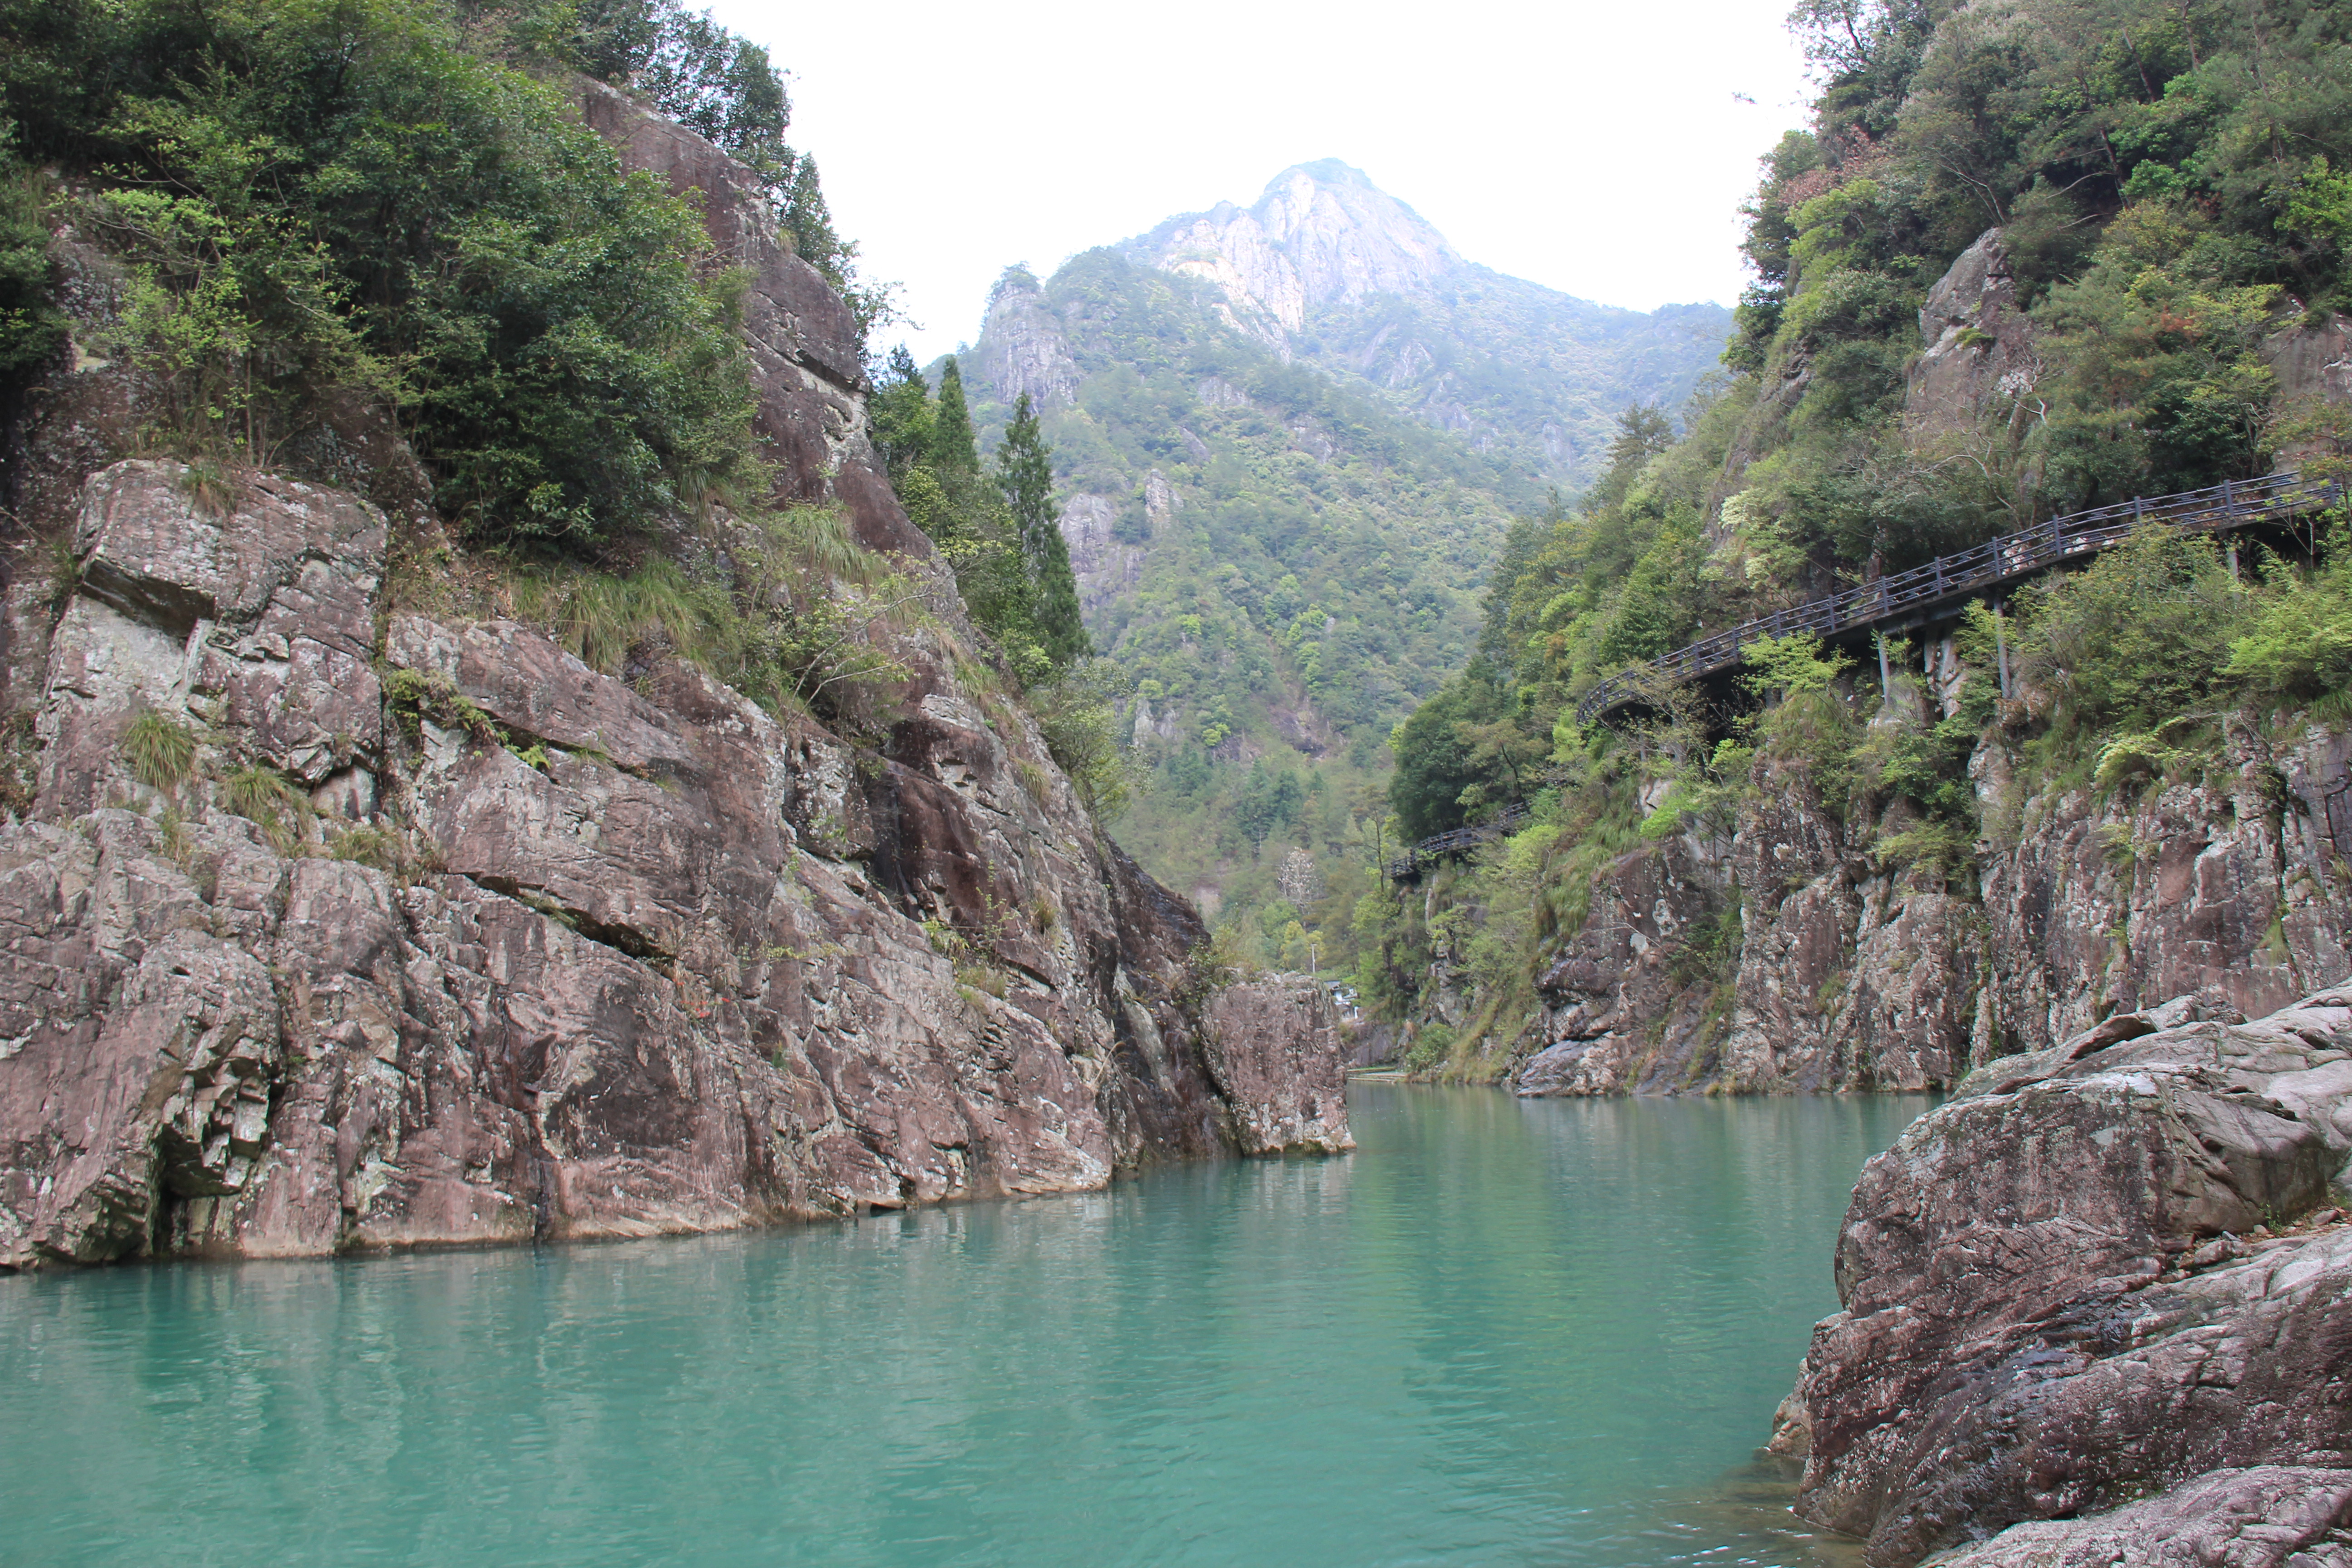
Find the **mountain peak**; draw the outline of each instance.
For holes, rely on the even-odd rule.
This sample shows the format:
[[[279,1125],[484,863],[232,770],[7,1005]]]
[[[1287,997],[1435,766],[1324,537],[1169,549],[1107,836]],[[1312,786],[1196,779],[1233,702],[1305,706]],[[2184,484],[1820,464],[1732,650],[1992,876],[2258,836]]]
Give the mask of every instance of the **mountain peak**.
[[[1255,204],[1244,210],[1228,202],[1208,211],[1171,218],[1126,248],[1162,269],[1203,279],[1222,289],[1235,324],[1278,345],[1315,310],[1382,293],[1412,293],[1463,263],[1442,235],[1406,205],[1381,190],[1362,171],[1334,158],[1294,165],[1276,175]]]

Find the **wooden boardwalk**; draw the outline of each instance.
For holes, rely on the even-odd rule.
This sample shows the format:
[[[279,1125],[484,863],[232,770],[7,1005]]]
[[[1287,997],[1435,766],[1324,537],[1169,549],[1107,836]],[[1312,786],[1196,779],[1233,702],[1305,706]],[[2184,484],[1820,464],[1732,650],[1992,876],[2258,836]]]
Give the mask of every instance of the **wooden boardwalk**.
[[[1577,706],[1578,721],[1590,725],[1623,708],[1642,703],[1662,678],[1675,683],[1729,669],[1741,662],[1741,647],[1759,639],[1810,632],[1825,638],[1919,624],[1986,591],[2090,555],[2124,539],[2136,528],[2153,522],[2189,531],[2218,531],[2294,517],[2344,502],[2345,483],[2309,481],[2292,471],[2161,497],[2141,498],[2050,520],[1916,568],[1754,620],[1671,652],[1650,664],[1633,667],[1598,682]]]
[[[1387,863],[1387,872],[1391,880],[1409,880],[1434,862],[1511,832],[1527,822],[1531,811],[1526,803],[1517,803],[1504,808],[1496,816],[1482,823],[1455,829],[1423,839]]]
[[[1620,710],[1646,702],[1661,679],[1675,684],[1732,668],[1740,663],[1745,644],[1808,631],[1825,639],[1868,631],[1898,629],[1933,619],[1983,592],[2096,553],[2150,522],[2194,531],[2218,531],[2301,516],[2346,502],[2345,482],[2306,481],[2295,471],[2159,497],[2143,498],[2059,517],[1891,576],[1742,624],[1597,682],[1578,705],[1577,719],[1588,726]],[[1507,834],[1527,822],[1529,808],[1517,803],[1486,822],[1424,838],[1387,863],[1391,879],[1411,879],[1431,864]]]

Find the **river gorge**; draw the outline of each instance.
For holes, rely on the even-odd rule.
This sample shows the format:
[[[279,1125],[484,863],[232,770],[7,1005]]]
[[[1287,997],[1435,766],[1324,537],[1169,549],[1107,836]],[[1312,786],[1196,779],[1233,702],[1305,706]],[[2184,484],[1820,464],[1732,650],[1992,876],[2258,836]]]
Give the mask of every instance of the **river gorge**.
[[[590,1565],[704,1562],[927,1563],[1516,1563],[1643,1568],[1671,1563],[1851,1563],[1853,1549],[1792,1521],[1788,1483],[1754,1459],[1817,1319],[1837,1307],[1830,1251],[1857,1171],[1928,1103],[1898,1096],[1734,1100],[1521,1101],[1492,1090],[1359,1082],[1350,1089],[1353,1156],[1168,1167],[1099,1193],[875,1214],[853,1223],[714,1237],[319,1261],[179,1264],[0,1278],[0,1426],[46,1437],[13,1447],[0,1486],[13,1561],[241,1563],[263,1539],[279,1561]]]

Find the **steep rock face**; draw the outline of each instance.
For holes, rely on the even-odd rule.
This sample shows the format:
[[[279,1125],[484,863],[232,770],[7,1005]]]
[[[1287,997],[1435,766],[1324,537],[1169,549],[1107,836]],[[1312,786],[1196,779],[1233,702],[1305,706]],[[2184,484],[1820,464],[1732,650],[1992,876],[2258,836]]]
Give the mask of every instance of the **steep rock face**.
[[[1981,910],[1969,899],[1875,867],[1862,847],[1870,827],[1842,826],[1824,809],[1803,770],[1771,771],[1727,847],[1706,846],[1686,834],[1623,858],[1596,878],[1586,921],[1565,939],[1538,985],[1545,1005],[1533,1052],[1509,1078],[1519,1095],[1575,1095],[1716,1089],[1741,1092],[1916,1090],[1948,1088],[1965,1073],[1978,1051],[1989,932]]]
[[[1991,1037],[2011,1050],[2038,1050],[2090,1027],[2102,1016],[2214,987],[2243,1014],[2258,1016],[2352,973],[2341,867],[2352,837],[2344,795],[2352,738],[2315,729],[2279,742],[2233,726],[2224,756],[2204,784],[2175,784],[2142,792],[2065,790],[2029,802],[2021,816],[2016,845],[1988,862],[1983,899],[1991,950]],[[1996,796],[2012,760],[1997,742],[1979,757],[1979,794]]]
[[[1010,405],[1025,393],[1040,409],[1072,406],[1081,374],[1056,320],[1045,306],[1037,279],[1023,271],[1006,273],[992,291],[982,329],[979,373],[1001,401]]]
[[[1989,410],[2012,404],[2032,386],[2042,369],[2033,350],[2032,324],[2020,307],[2000,228],[1988,229],[1964,251],[1932,289],[1917,317],[1925,351],[1910,371],[1905,407],[1927,433],[1972,428]]]
[[[2308,456],[2332,456],[2332,446],[2315,431],[2296,431],[2295,417],[2318,405],[2352,403],[2352,318],[2330,310],[2318,321],[2302,321],[2273,333],[2263,343],[2261,356],[2275,375],[2283,409],[2288,416],[2273,466],[2282,469],[2294,468]]]
[[[1247,210],[1226,202],[1206,213],[1170,219],[1143,242],[1167,271],[1203,279],[1223,291],[1237,325],[1276,346],[1303,328],[1311,312],[1333,305],[1353,304],[1373,294],[1412,292],[1461,262],[1444,238],[1411,208],[1373,186],[1361,172],[1331,159],[1279,174]]]
[[[1995,1064],[1865,1167],[1836,1248],[1842,1310],[1818,1326],[1794,1401],[1808,1459],[1798,1508],[1813,1521],[1869,1538],[1868,1562],[1887,1568],[2014,1522],[2107,1508],[2220,1468],[2284,1464],[2344,1468],[2352,1455],[2352,1230],[2326,1205],[2352,1148],[2352,995],[2331,991],[2252,1024],[2173,1021],[2198,1010],[2192,999],[2108,1024],[2051,1052]],[[2283,1238],[2258,1238],[2317,1207],[2318,1218]]]
[[[1541,1044],[1509,1077],[1509,1087],[1521,1097],[1603,1095],[1673,1089],[1705,1075],[1713,1064],[1702,1055],[1705,999],[1695,995],[1676,961],[1692,931],[1720,914],[1729,891],[1723,869],[1681,836],[1622,857],[1596,878],[1589,913],[1538,983],[1545,1010],[1538,1023]]]
[[[1119,595],[1133,592],[1140,579],[1145,547],[1119,541],[1116,533],[1121,509],[1106,497],[1083,491],[1067,497],[1062,503],[1059,525],[1070,555],[1084,613],[1096,616]]]
[[[587,115],[635,163],[703,193],[713,234],[753,275],[746,332],[785,500],[841,501],[861,540],[928,584],[936,617],[890,648],[912,677],[849,742],[806,718],[773,716],[688,666],[655,658],[625,683],[593,670],[522,625],[401,611],[386,600],[387,517],[358,495],[269,473],[239,476],[222,498],[177,464],[128,460],[89,471],[73,509],[71,580],[9,588],[6,703],[32,731],[16,745],[31,805],[0,840],[0,1267],[176,1252],[274,1257],[374,1247],[707,1229],[961,1197],[1089,1188],[1154,1159],[1347,1145],[1337,1040],[1309,1005],[1199,994],[1190,959],[1206,935],[1195,912],[1102,840],[1020,709],[954,673],[963,616],[948,577],[869,464],[854,323],[814,273],[776,244],[747,170],[603,89],[583,89]],[[24,438],[28,471],[52,475],[110,452],[110,436],[65,442],[49,418]],[[1203,1010],[1234,1020],[1210,1057]]]
[[[1652,871],[1646,851],[1601,873],[1585,925],[1565,936],[1539,985],[1545,1007],[1512,1082],[1522,1094],[1605,1094],[1702,1089],[1755,1092],[1945,1089],[1995,1056],[2036,1051],[2167,998],[2200,995],[2209,1017],[2258,1016],[2352,974],[2352,736],[2319,726],[2265,732],[2240,716],[2200,782],[2126,781],[2111,787],[2021,785],[2022,760],[2007,731],[1990,729],[1969,764],[1985,819],[2001,837],[1984,845],[1973,891],[1882,865],[1876,847],[1895,822],[1835,820],[1801,770],[1768,763],[1722,864],[1685,848]],[[1706,931],[1730,964],[1728,1008],[1717,998],[1716,965],[1683,950],[1695,910],[1738,905],[1737,931]],[[1941,690],[1948,710],[1974,674],[1958,667]],[[1720,1023],[1694,1033],[1706,1007],[1722,1009]]]
[[[706,141],[603,84],[583,78],[574,83],[583,120],[616,149],[625,166],[654,174],[673,193],[697,200],[717,253],[749,274],[742,328],[757,400],[754,427],[768,459],[776,466],[782,500],[841,502],[862,544],[904,556],[911,571],[923,572],[935,554],[927,537],[910,521],[881,474],[868,437],[861,337],[853,313],[814,267],[793,253],[777,231],[756,174]],[[932,566],[926,574],[944,586],[945,569]]]

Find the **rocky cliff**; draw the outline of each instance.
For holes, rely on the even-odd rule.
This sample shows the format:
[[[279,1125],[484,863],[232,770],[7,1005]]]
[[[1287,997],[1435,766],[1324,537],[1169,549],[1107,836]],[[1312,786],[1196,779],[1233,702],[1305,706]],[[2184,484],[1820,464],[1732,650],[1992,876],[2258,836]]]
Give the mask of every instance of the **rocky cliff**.
[[[131,456],[143,385],[135,372],[78,354],[34,392],[12,437],[9,484],[23,530],[5,605],[10,812],[0,847],[0,1267],[170,1254],[293,1256],[360,1248],[709,1229],[963,1197],[1092,1188],[1154,1159],[1349,1147],[1328,1001],[1313,984],[1274,981],[1221,992],[1195,963],[1200,918],[1099,835],[1026,716],[991,674],[945,574],[870,460],[860,351],[848,310],[777,237],[751,174],[697,137],[591,85],[582,110],[627,163],[700,198],[717,247],[750,273],[743,329],[781,501],[833,508],[929,605],[881,634],[907,679],[845,731],[760,707],[658,646],[636,649],[622,679],[474,598],[395,431],[363,408],[320,417],[340,463],[228,472]],[[70,306],[89,322],[113,307],[106,258],[67,232]]]
[[[1591,911],[1544,972],[1514,1085],[1521,1095],[1606,1094],[1699,1088],[1743,1092],[1948,1089],[1982,1061],[2067,1039],[2109,1016],[2191,993],[2250,1016],[2352,974],[2351,906],[2342,871],[2352,838],[2344,802],[2352,739],[2326,725],[2267,731],[2240,721],[2201,781],[2121,790],[2073,783],[2026,787],[2018,736],[2000,724],[1990,728],[1969,764],[1986,821],[2007,826],[1985,843],[1974,897],[1937,872],[1893,864],[1882,849],[1891,825],[1869,813],[1844,820],[1825,807],[1804,770],[1769,764],[1727,846],[1685,832],[1625,853],[1594,877]],[[1695,935],[1719,945],[1695,952]]]
[[[2136,1563],[2317,1565],[2352,1562],[2352,1241],[2340,1184],[2352,1146],[2352,996],[2336,989],[2307,996],[2250,1025],[2192,996],[2121,1014],[2047,1049],[1990,1063],[1864,1170],[1836,1248],[1841,1311],[1819,1324],[1773,1446],[1806,1459],[1798,1509],[1809,1520],[1866,1538],[1872,1568],[1900,1568],[1939,1548],[1994,1538],[1936,1561],[1979,1567]]]
[[[1969,708],[1986,721],[1965,766],[1985,836],[1954,863],[1908,864],[1899,849],[1918,815],[1901,801],[1823,782],[1803,758],[1759,758],[1736,813],[1645,839],[1592,876],[1588,915],[1559,936],[1538,978],[1510,1081],[1522,1095],[1947,1089],[1994,1056],[2046,1048],[2109,1016],[2188,994],[2253,1016],[2352,974],[2352,735],[2290,711],[2231,713],[2200,768],[2157,779],[2142,769],[2104,783],[2032,762],[2030,737],[2053,714],[2057,694],[2022,682],[1994,701],[2000,679],[1984,652],[1970,665],[1947,623],[1921,632],[1918,662],[1879,694],[1870,672],[1842,688],[1849,710],[1874,711],[1853,755],[1882,757]],[[1997,227],[1970,244],[1927,294],[1906,394],[1906,418],[1924,430],[1976,429],[2029,402],[2041,361]],[[2344,329],[2334,317],[2280,325],[2263,349],[2289,401],[2343,400]],[[1430,991],[1456,1023],[1475,1004],[1443,954]],[[1657,776],[1643,784],[1645,814],[1668,788]]]

